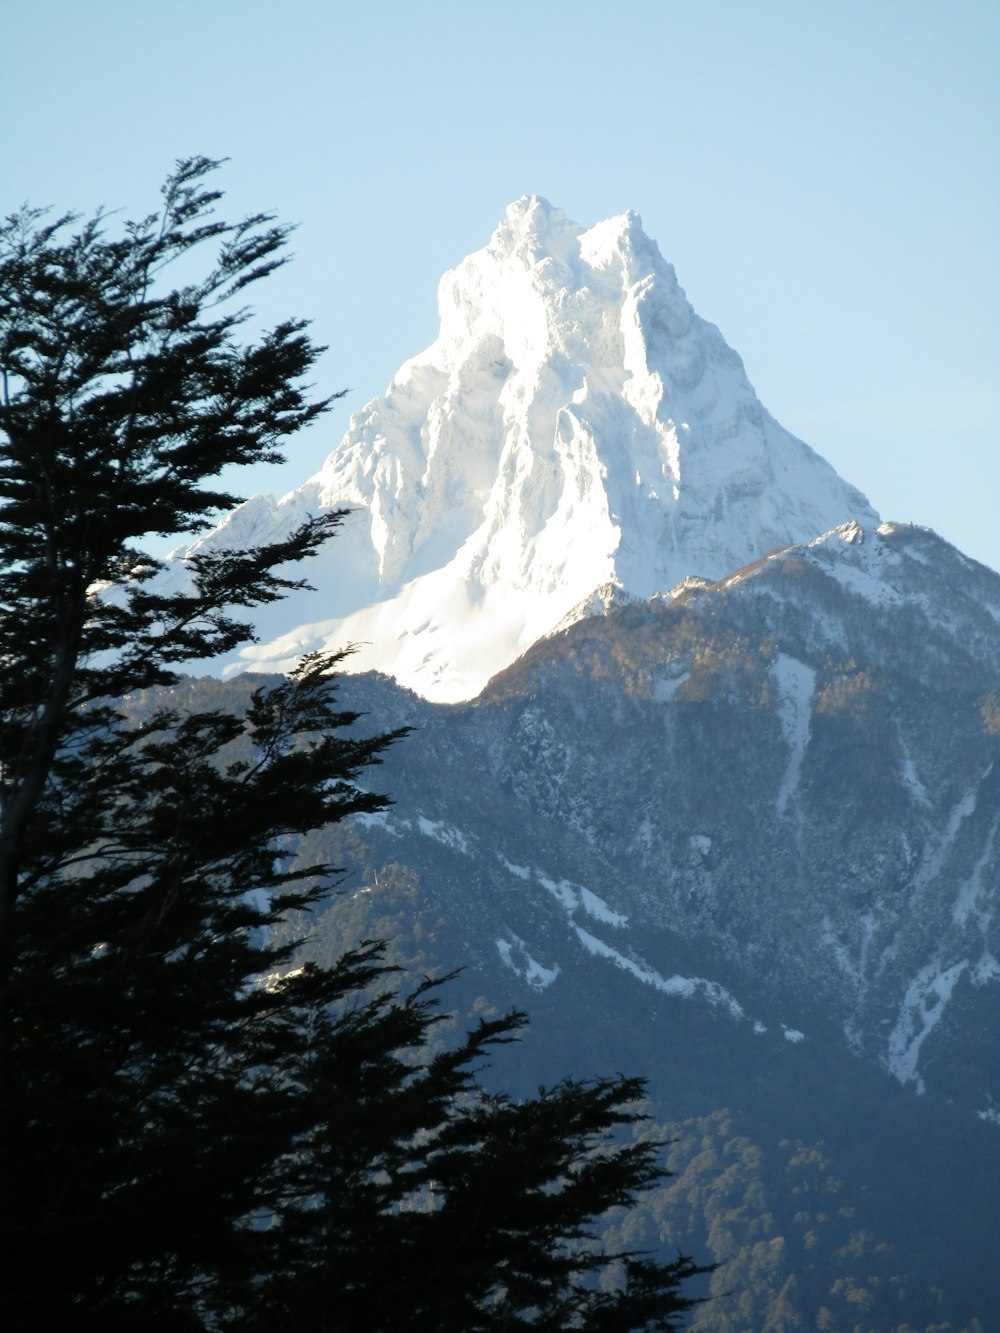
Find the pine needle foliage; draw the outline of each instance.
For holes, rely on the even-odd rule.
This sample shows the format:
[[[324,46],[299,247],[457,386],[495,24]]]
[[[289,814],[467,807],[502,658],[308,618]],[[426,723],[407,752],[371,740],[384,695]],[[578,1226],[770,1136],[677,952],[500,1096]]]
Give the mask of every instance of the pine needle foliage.
[[[387,803],[360,780],[401,731],[364,737],[334,695],[338,655],[311,655],[281,684],[259,688],[243,712],[170,707],[179,668],[231,650],[253,636],[243,613],[304,585],[287,567],[319,550],[342,516],[324,512],[271,545],[192,556],[179,591],[141,544],[148,535],[192,532],[239,503],[217,484],[222,468],[279,458],[284,442],[328,408],[303,383],[319,352],[295,319],[243,344],[241,294],[283,264],[288,229],[261,214],[232,225],[216,218],[211,159],[178,162],[157,211],[110,234],[108,217],[56,219],[25,209],[0,227],[0,1067],[4,1328],[20,1330],[338,1330],[670,1329],[690,1303],[679,1284],[700,1269],[684,1257],[665,1265],[640,1255],[606,1255],[591,1237],[591,1221],[660,1178],[655,1145],[623,1143],[643,1085],[626,1077],[562,1083],[523,1103],[483,1092],[475,1075],[492,1049],[517,1037],[521,1014],[484,1022],[449,1047],[429,1049],[441,983],[394,977],[373,941],[324,966],[297,965],[280,925],[329,894],[336,867],[295,865],[299,835]],[[140,719],[122,701],[154,686],[168,703]],[[206,275],[169,285],[207,252]]]

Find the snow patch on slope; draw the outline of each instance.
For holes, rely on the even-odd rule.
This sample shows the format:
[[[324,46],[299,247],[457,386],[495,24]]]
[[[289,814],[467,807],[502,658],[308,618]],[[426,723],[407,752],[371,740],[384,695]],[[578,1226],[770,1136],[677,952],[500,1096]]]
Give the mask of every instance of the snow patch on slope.
[[[918,1063],[921,1047],[942,1017],[959,977],[969,966],[966,959],[943,969],[938,961],[930,963],[914,977],[907,988],[895,1027],[889,1038],[886,1063],[891,1073],[903,1084],[913,1082],[920,1093],[924,1092],[924,1083],[918,1072]]]
[[[919,804],[925,808],[929,808],[931,804],[930,797],[926,788],[920,778],[911,754],[900,734],[900,741],[901,763],[900,772],[905,785]]]
[[[661,703],[671,702],[679,689],[690,677],[690,672],[684,672],[679,675],[670,677],[661,677],[654,680],[652,693],[655,701]]]
[[[995,821],[990,831],[983,850],[969,878],[961,884],[952,911],[952,919],[956,925],[962,926],[974,915],[977,919],[981,932],[985,934],[993,913],[985,909],[985,901],[994,885],[989,876],[989,871],[995,871],[996,859],[994,851],[998,826]]]
[[[917,892],[937,880],[949,851],[955,841],[961,826],[975,811],[977,802],[977,785],[973,785],[952,808],[944,828],[934,844],[928,843],[924,857],[914,877],[914,888]],[[985,778],[993,768],[991,763],[983,777]]]
[[[862,914],[856,920],[857,927],[856,956],[852,956],[848,948],[835,932],[833,924],[828,916],[824,916],[822,923],[821,943],[829,951],[840,970],[849,979],[860,1000],[864,998],[871,969],[872,944],[876,934],[876,919],[874,913],[870,911]],[[849,1039],[854,1043],[854,1037],[849,1035]],[[856,923],[852,918],[851,927]]]
[[[547,878],[536,872],[535,876],[539,884],[555,897],[562,907],[570,914],[581,908],[588,916],[614,927],[621,927],[627,924],[628,918],[624,915],[614,911],[597,895],[585,888],[573,885],[565,879],[557,882]]]
[[[467,856],[472,854],[467,840],[460,830],[443,822],[437,822],[430,820],[423,816],[417,816],[417,826],[422,834],[435,840],[446,846]]]
[[[738,1001],[723,987],[717,983],[700,977],[690,978],[677,975],[667,978],[648,966],[629,958],[577,925],[575,932],[580,942],[589,953],[606,958],[644,983],[668,995],[686,999],[705,998],[715,1007],[723,1008],[735,1019],[744,1020],[748,1017]]]
[[[557,964],[547,969],[529,954],[523,941],[512,935],[512,940],[496,939],[496,946],[502,961],[524,981],[534,989],[539,990],[545,989],[555,981],[560,970]]]
[[[788,761],[776,802],[779,815],[784,816],[789,799],[798,785],[802,762],[809,742],[812,697],[815,689],[816,672],[804,663],[784,654],[778,654],[770,672],[778,696],[778,716],[789,753]]]

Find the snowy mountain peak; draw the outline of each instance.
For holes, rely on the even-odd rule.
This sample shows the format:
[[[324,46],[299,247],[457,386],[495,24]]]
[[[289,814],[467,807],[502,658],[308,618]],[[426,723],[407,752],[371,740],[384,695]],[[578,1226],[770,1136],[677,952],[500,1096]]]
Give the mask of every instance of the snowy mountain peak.
[[[491,242],[492,247],[505,241],[511,245],[529,238],[537,238],[540,244],[544,244],[544,239],[552,232],[567,231],[576,236],[582,230],[569,219],[563,211],[555,207],[546,198],[535,195],[525,195],[507,206],[504,220],[498,227]]]
[[[432,699],[470,698],[498,671],[606,584],[638,598],[671,588],[689,574],[717,579],[773,548],[810,539],[847,520],[878,521],[867,501],[809,448],[780,427],[761,406],[738,358],[715,327],[695,314],[670,267],[631,211],[584,229],[538,195],[513,202],[487,244],[444,275],[439,286],[440,334],[429,349],[402,365],[385,393],[354,416],[343,439],[314,478],[280,502],[252,500],[211,541],[236,540],[239,531],[294,521],[320,504],[356,506],[312,600],[297,596],[260,627],[272,642],[245,652],[242,664],[284,668],[308,646],[360,642],[356,666],[384,670]]]

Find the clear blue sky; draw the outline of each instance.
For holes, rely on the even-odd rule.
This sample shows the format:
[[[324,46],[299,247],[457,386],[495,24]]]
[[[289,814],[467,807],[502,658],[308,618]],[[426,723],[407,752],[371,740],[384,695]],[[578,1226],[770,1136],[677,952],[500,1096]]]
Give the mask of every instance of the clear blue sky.
[[[1000,188],[1000,3],[986,0],[524,0],[474,5],[468,0],[2,0],[0,15],[0,213],[27,202],[88,211],[101,204],[136,217],[154,208],[161,179],[176,157],[198,153],[232,158],[222,178],[232,214],[267,208],[301,224],[294,243],[297,259],[258,293],[263,316],[307,315],[329,351],[319,370],[323,389],[352,388],[347,404],[302,442],[285,468],[254,477],[249,488],[282,491],[306,479],[340,437],[350,412],[382,390],[400,363],[433,340],[439,274],[486,241],[508,202],[524,193],[542,194],[583,224],[635,208],[702,315],[716,323],[740,354],[766,407],[869,495],[886,517],[927,523],[968,553],[1000,570],[1000,284],[997,253]]]

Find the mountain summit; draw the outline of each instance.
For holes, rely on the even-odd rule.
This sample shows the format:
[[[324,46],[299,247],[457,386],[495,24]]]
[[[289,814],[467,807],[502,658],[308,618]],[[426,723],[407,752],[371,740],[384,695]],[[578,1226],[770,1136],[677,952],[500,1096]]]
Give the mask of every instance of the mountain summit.
[[[434,701],[472,698],[492,676],[600,591],[603,597],[646,598],[693,575],[716,579],[777,547],[810,539],[850,519],[873,524],[878,518],[866,499],[767,413],[718,329],[695,314],[669,265],[632,211],[585,229],[540,197],[526,196],[511,205],[487,245],[444,275],[439,288],[440,334],[432,346],[400,367],[385,393],[352,417],[347,433],[316,476],[278,502],[268,495],[252,498],[203,541],[236,546],[275,535],[323,506],[351,506],[343,534],[312,572],[319,591],[290,599],[261,620],[263,643],[243,652],[238,666],[283,670],[307,648],[357,643],[354,669],[379,668]]]

